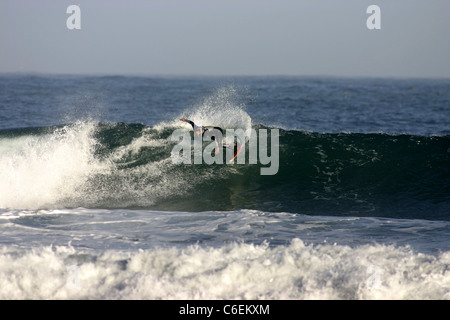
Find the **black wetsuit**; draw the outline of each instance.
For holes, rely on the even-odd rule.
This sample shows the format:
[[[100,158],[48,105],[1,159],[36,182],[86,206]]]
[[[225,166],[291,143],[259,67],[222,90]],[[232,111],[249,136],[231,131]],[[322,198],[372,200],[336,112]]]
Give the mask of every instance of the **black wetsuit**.
[[[217,142],[219,146],[223,146],[223,129],[219,127],[213,126],[204,126],[200,127],[196,125],[193,121],[185,119],[184,121],[188,123],[193,127],[194,131],[195,132],[200,130],[201,127],[202,133],[202,137],[206,137],[212,139],[210,140],[215,141]]]
[[[194,132],[198,132],[202,129],[202,137],[206,137],[211,139],[211,140],[216,142],[217,146],[217,147],[228,148],[228,146],[224,145],[223,142],[223,129],[219,127],[215,126],[204,126],[200,127],[196,125],[193,121],[186,119],[181,119],[181,120],[190,124],[193,128]],[[233,150],[234,156],[236,156],[239,150],[238,149],[238,144],[234,142]]]

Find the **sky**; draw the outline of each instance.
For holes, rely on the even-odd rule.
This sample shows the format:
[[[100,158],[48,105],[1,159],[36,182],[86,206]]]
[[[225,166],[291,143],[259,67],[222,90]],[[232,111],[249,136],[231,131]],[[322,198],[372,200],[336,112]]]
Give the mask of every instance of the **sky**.
[[[0,0],[0,72],[35,72],[65,74],[169,75],[286,75],[311,76],[429,78],[450,78],[450,0],[187,0]],[[365,22],[372,15],[365,12],[370,5],[379,5],[381,29],[369,30]],[[68,29],[66,22],[72,15],[65,10],[71,5],[79,5],[81,29]]]

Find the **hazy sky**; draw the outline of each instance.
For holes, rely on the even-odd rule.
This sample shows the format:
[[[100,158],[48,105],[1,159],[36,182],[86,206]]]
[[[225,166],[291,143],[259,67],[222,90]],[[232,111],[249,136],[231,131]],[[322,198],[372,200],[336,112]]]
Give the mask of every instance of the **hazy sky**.
[[[310,75],[400,77],[450,77],[450,0],[270,0],[75,0],[0,0],[0,72],[22,72],[169,75]],[[369,30],[366,26],[367,6],[377,4],[381,10],[381,30]],[[69,30],[65,24],[70,15],[65,12],[71,4],[79,5],[81,12],[81,30]]]

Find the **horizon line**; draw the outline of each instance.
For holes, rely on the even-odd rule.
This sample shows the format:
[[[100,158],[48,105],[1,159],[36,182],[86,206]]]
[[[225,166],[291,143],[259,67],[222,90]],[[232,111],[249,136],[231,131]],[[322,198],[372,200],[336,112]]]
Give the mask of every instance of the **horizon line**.
[[[131,77],[154,78],[328,78],[351,79],[380,79],[403,80],[450,80],[450,76],[428,76],[380,75],[355,75],[311,74],[219,74],[185,73],[132,73],[110,72],[57,72],[35,71],[0,71],[0,75],[27,75],[50,76],[97,77]]]

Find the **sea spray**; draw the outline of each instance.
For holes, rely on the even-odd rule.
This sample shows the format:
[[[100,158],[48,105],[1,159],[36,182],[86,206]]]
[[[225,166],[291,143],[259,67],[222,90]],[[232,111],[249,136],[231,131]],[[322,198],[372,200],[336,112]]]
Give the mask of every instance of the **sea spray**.
[[[77,188],[81,185],[95,172],[104,171],[105,167],[93,156],[96,144],[93,134],[96,128],[96,124],[89,122],[76,122],[76,123],[58,128],[50,133],[13,136],[6,139],[6,144],[9,144],[9,150],[0,154],[0,207],[5,208],[9,207],[18,208],[35,208],[52,207],[60,200],[77,192]],[[0,145],[4,145],[5,141],[0,137]]]

